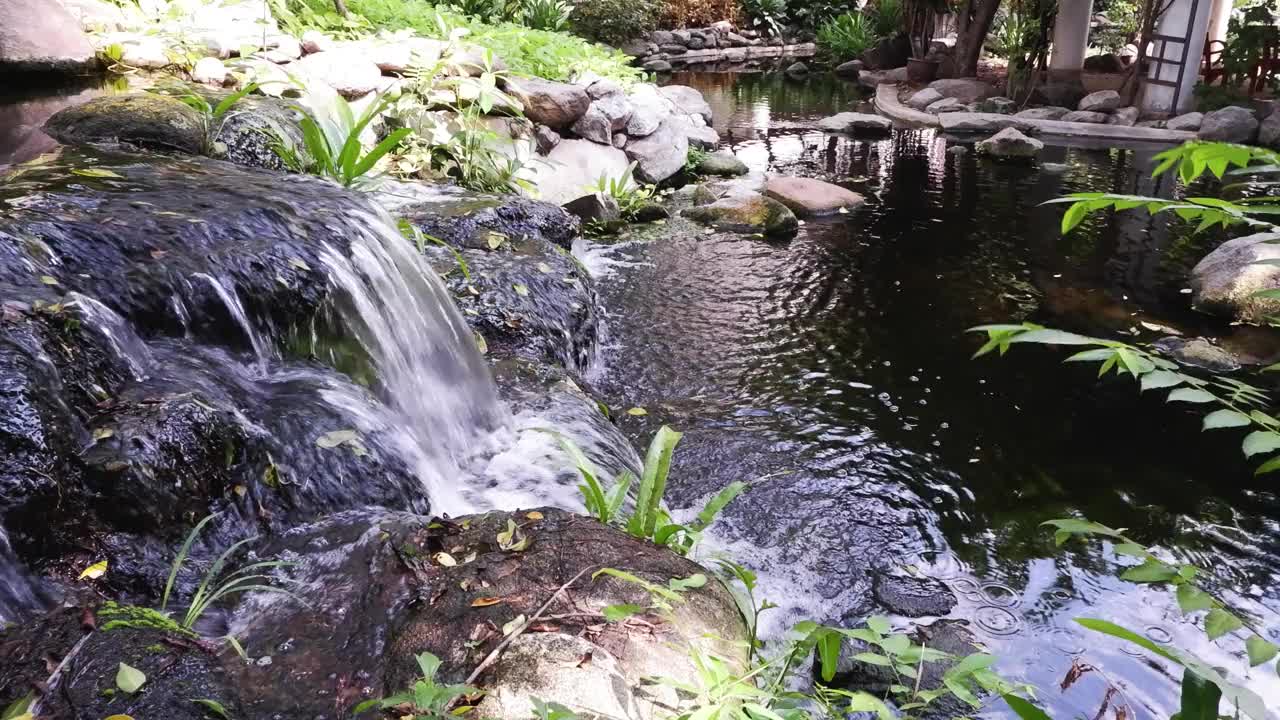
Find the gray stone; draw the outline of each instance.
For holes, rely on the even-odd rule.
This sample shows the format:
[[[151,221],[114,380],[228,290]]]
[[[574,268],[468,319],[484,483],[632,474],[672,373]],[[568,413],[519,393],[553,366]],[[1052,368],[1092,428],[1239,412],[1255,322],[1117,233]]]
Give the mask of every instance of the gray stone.
[[[1068,113],[1059,118],[1061,121],[1094,124],[1101,124],[1106,122],[1108,117],[1106,114],[1098,112],[1077,110]]]
[[[172,62],[167,52],[167,44],[159,38],[152,36],[139,36],[120,43],[122,63],[131,67],[143,69],[158,69],[168,66]]]
[[[1067,108],[1050,106],[1025,109],[1014,114],[1014,116],[1024,118],[1038,120],[1058,120],[1071,111]]]
[[[144,92],[131,94],[98,97],[82,105],[65,109],[53,115],[46,123],[45,132],[66,144],[102,143],[121,142],[148,149],[195,154],[203,152],[207,140],[202,119],[193,109],[175,98]]]
[[[893,614],[916,618],[947,615],[959,603],[954,593],[944,582],[931,578],[915,576],[891,575],[876,573],[873,579],[873,595],[879,605]]]
[[[1004,97],[993,97],[978,101],[975,105],[976,112],[1002,114],[1012,114],[1018,105],[1014,100]]]
[[[1257,136],[1259,124],[1252,110],[1237,106],[1229,106],[1205,114],[1197,135],[1199,139],[1235,143],[1249,143]]]
[[[1117,109],[1121,106],[1122,100],[1118,92],[1114,90],[1102,90],[1086,95],[1078,104],[1077,109],[1083,111],[1107,113]]]
[[[730,152],[719,152],[705,155],[700,161],[695,169],[696,173],[702,175],[725,176],[736,176],[748,174],[749,170],[745,164]]]
[[[788,76],[795,77],[802,77],[808,75],[809,69],[807,65],[802,62],[795,62],[786,68],[785,72]]]
[[[689,146],[707,150],[712,150],[719,146],[720,139],[718,133],[711,127],[699,124],[694,120],[701,121],[700,116],[687,116],[687,118],[674,117],[670,118],[678,124],[685,134]]]
[[[318,30],[309,30],[304,32],[301,38],[301,44],[305,53],[317,53],[336,49],[339,43]]]
[[[601,192],[595,192],[578,198],[563,205],[564,209],[579,218],[585,223],[597,222],[606,223],[618,220],[621,216],[620,208],[616,200],[608,194]]]
[[[1132,106],[1120,108],[1110,115],[1106,122],[1111,125],[1128,126],[1130,127],[1135,125],[1140,115],[1139,108]]]
[[[1234,372],[1241,369],[1242,365],[1236,356],[1204,338],[1184,338],[1172,336],[1158,339],[1153,345],[1163,353],[1180,364],[1217,373],[1225,373]]]
[[[891,131],[893,126],[892,121],[883,116],[865,113],[846,112],[818,121],[818,127],[824,131],[855,134],[860,132],[873,133],[887,133]]]
[[[213,57],[206,57],[198,60],[192,70],[192,79],[196,82],[218,86],[223,85],[228,77],[228,70],[222,61]]]
[[[506,91],[523,104],[525,117],[533,122],[541,124],[555,130],[560,130],[571,126],[586,113],[591,103],[590,97],[585,89],[576,85],[532,78],[508,79],[505,86]]]
[[[621,149],[628,143],[628,136],[624,133],[615,133],[612,138],[612,143],[613,147]]]
[[[578,136],[597,143],[608,145],[612,144],[613,127],[611,122],[602,109],[593,103],[587,110],[571,127],[572,132]]]
[[[668,85],[660,88],[660,92],[674,103],[677,109],[684,114],[701,115],[707,123],[711,123],[713,116],[712,109],[699,91],[691,87],[678,85]]]
[[[860,60],[852,60],[839,64],[833,72],[842,77],[847,77],[856,78],[864,67],[864,63]]]
[[[717,229],[733,232],[756,233],[778,237],[791,237],[798,231],[798,219],[792,211],[780,202],[756,193],[730,195],[710,203],[685,209],[681,214],[695,221],[709,225]]]
[[[602,176],[609,178],[619,178],[628,168],[628,159],[626,153],[609,145],[601,145],[588,140],[564,138],[547,155],[544,162],[534,163],[530,166],[533,184],[543,200],[555,203],[567,202],[580,196]]]
[[[587,94],[594,100],[605,98],[606,96],[623,94],[623,89],[615,82],[611,80],[603,78],[598,78],[587,84]]]
[[[634,58],[639,58],[644,57],[650,54],[649,49],[650,42],[642,38],[636,38],[623,43],[617,48],[622,52],[627,55]]]
[[[560,143],[562,138],[556,131],[545,125],[540,124],[536,126],[534,136],[538,153],[542,155],[547,155]]]
[[[608,121],[612,132],[620,132],[626,128],[633,112],[633,107],[625,95],[620,91],[604,95],[592,102],[592,107],[597,108]]]
[[[945,98],[953,98],[964,104],[972,103],[996,95],[995,89],[989,84],[975,78],[959,78],[938,80],[929,84],[929,87],[937,91]]]
[[[632,89],[628,97],[632,108],[632,113],[625,130],[627,134],[633,137],[644,137],[655,131],[663,120],[672,114],[674,104],[659,92],[655,85],[639,84]]]
[[[673,67],[669,61],[661,59],[654,59],[646,62],[642,65],[642,69],[648,72],[661,73],[666,73],[671,71]]]
[[[935,115],[939,114],[957,112],[968,112],[970,108],[967,104],[956,98],[952,97],[945,97],[927,106],[926,111]]]
[[[950,132],[965,133],[993,134],[1005,128],[1013,127],[1025,134],[1035,134],[1038,130],[1031,121],[1011,115],[992,114],[987,113],[951,112],[938,115],[939,122],[944,131]]]
[[[659,45],[670,44],[676,44],[676,39],[674,35],[671,31],[664,31],[660,30],[652,33],[649,39],[651,43]]]
[[[664,120],[655,132],[647,136],[629,141],[625,149],[627,157],[636,163],[635,175],[639,181],[647,183],[658,183],[677,173],[682,169],[687,158],[689,144],[687,134],[674,117]]]
[[[79,22],[56,0],[0,0],[0,73],[81,73],[96,65],[95,53]]]
[[[978,143],[976,149],[978,153],[1005,159],[1035,159],[1044,148],[1044,142],[1028,137],[1014,127],[1009,127],[1000,131],[991,137]]]
[[[914,93],[907,101],[907,105],[918,110],[925,110],[928,106],[944,98],[939,91],[931,88],[925,88]]]
[[[1268,147],[1275,148],[1280,147],[1280,113],[1272,113],[1260,124],[1258,138],[1258,144]]]
[[[1272,235],[1268,233],[1259,233],[1227,241],[1204,257],[1191,271],[1190,285],[1193,291],[1193,304],[1197,309],[1233,320],[1249,323],[1265,323],[1268,316],[1280,313],[1280,300],[1254,296],[1257,292],[1280,288],[1280,266],[1256,263],[1265,260],[1280,260],[1280,245],[1268,242]]]
[[[311,54],[288,66],[290,70],[313,79],[323,82],[345,97],[350,98],[361,97],[378,89],[382,75],[377,65],[366,56],[357,51],[342,48],[335,50]]]
[[[61,3],[72,16],[78,21],[81,28],[88,32],[107,32],[123,30],[127,26],[128,21],[120,6],[106,0],[61,0]]]
[[[1203,113],[1197,112],[1191,112],[1171,118],[1164,123],[1165,129],[1184,131],[1196,132],[1200,129],[1204,117]]]
[[[660,52],[669,55],[681,55],[687,52],[687,48],[685,46],[676,44],[665,44],[659,46]]]
[[[772,177],[766,182],[764,195],[780,202],[800,217],[808,217],[826,215],[858,207],[865,202],[860,194],[834,184],[815,179],[789,176]]]

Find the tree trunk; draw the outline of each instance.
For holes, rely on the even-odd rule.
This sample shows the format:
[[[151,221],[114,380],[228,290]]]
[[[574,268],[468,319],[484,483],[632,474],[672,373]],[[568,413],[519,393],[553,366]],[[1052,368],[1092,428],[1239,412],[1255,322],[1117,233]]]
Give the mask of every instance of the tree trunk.
[[[347,8],[344,0],[334,0],[335,9],[341,17],[345,18],[349,18],[349,12]]]
[[[957,38],[955,50],[957,77],[968,77],[976,75],[978,62],[987,36],[991,28],[1000,0],[967,0],[957,8]]]

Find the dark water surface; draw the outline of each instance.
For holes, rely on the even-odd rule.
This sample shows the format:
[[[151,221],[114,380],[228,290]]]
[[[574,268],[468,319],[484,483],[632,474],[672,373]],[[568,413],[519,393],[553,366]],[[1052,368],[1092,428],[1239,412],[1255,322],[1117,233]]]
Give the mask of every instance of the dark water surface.
[[[776,75],[684,74],[673,79],[706,93],[725,143],[753,169],[831,178],[866,195],[867,205],[849,215],[808,222],[790,243],[709,233],[673,218],[652,240],[592,250],[613,263],[601,283],[613,338],[595,381],[615,408],[645,407],[649,414],[621,421],[639,444],[664,422],[687,433],[677,453],[672,505],[696,511],[709,495],[735,480],[749,480],[751,489],[728,509],[707,552],[724,551],[764,573],[764,595],[784,608],[772,618],[775,631],[803,617],[851,626],[879,608],[871,591],[874,576],[921,574],[945,580],[961,599],[955,611],[996,654],[1005,675],[1037,684],[1054,717],[1094,716],[1110,677],[1137,717],[1167,717],[1175,710],[1177,672],[1073,623],[1080,616],[1108,618],[1230,669],[1274,707],[1280,707],[1280,680],[1270,665],[1245,673],[1242,637],[1210,644],[1161,588],[1143,588],[1114,579],[1122,565],[1102,544],[1056,549],[1041,521],[1078,515],[1117,527],[1202,567],[1218,595],[1280,640],[1280,505],[1273,479],[1255,479],[1239,454],[1237,434],[1201,435],[1197,413],[1139,393],[1130,379],[1095,380],[1092,369],[1061,365],[1062,353],[1026,347],[1002,359],[969,359],[980,342],[965,329],[981,323],[1029,320],[1063,328],[1147,342],[1164,335],[1156,326],[1224,337],[1224,344],[1262,355],[1248,331],[1216,326],[1190,311],[1185,272],[1215,240],[1136,215],[1094,218],[1065,239],[1057,230],[1062,207],[1039,204],[1065,192],[1108,189],[1146,194],[1171,192],[1145,178],[1153,151],[1048,149],[1039,172],[947,154],[948,141],[931,131],[902,130],[876,143],[835,138],[810,129],[812,121],[858,102],[856,88],[825,76],[797,85]],[[1064,693],[1057,686],[1075,658],[1101,668]]]

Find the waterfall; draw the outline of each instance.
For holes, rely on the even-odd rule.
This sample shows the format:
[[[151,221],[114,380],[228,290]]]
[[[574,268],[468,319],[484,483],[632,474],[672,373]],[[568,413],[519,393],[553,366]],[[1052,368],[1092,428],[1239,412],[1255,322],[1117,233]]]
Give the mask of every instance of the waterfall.
[[[8,536],[3,525],[0,525],[0,625],[15,620],[25,612],[38,607],[42,604],[32,580],[25,572],[21,565],[13,555]]]
[[[194,277],[202,279],[208,283],[227,309],[231,317],[240,328],[246,337],[260,362],[268,357],[267,344],[250,322],[243,305],[240,300],[233,284],[225,284],[207,273],[195,273]]]

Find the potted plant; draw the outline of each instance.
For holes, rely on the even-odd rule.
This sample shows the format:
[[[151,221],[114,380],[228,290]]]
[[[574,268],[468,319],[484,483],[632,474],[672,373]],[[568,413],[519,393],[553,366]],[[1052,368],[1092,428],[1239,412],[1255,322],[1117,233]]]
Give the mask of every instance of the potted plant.
[[[940,64],[938,60],[927,58],[933,41],[938,16],[947,12],[946,0],[903,0],[903,17],[911,47],[911,56],[907,65],[907,77],[914,84],[928,83],[936,78]]]

